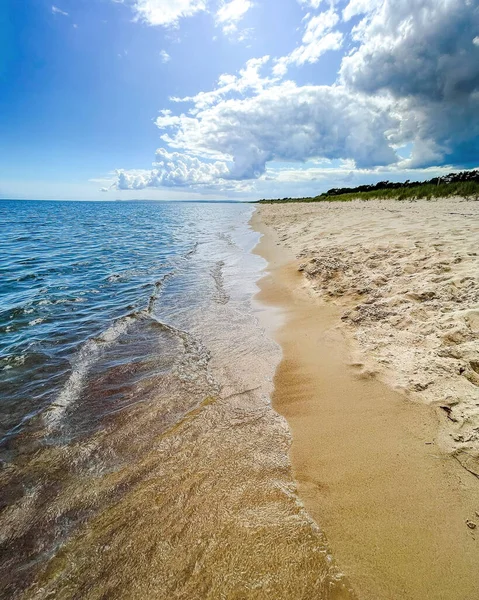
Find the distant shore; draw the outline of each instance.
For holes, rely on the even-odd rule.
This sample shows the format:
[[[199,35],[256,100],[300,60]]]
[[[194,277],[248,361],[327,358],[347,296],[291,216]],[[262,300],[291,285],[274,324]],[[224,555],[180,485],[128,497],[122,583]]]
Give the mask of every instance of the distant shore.
[[[479,518],[479,291],[478,271],[479,203],[458,197],[431,201],[354,201],[346,203],[271,204],[259,206],[253,218],[253,226],[265,235],[257,251],[269,261],[268,273],[261,283],[260,301],[281,308],[286,322],[274,335],[283,348],[283,359],[275,378],[274,406],[288,421],[294,438],[290,457],[305,507],[324,530],[336,559],[363,599],[420,598],[455,600],[473,597],[479,586],[477,570]]]

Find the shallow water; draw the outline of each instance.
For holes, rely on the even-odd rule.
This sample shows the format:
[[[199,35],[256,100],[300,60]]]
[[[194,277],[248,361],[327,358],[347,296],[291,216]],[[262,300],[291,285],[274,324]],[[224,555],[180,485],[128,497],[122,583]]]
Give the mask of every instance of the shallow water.
[[[271,408],[272,377],[281,356],[278,347],[264,334],[252,301],[264,262],[251,252],[259,237],[248,225],[253,207],[233,204],[16,202],[0,201],[1,345],[1,397],[2,451],[0,537],[1,596],[12,598],[350,598],[345,581],[331,561],[323,535],[298,501],[288,458],[290,439],[286,424]]]

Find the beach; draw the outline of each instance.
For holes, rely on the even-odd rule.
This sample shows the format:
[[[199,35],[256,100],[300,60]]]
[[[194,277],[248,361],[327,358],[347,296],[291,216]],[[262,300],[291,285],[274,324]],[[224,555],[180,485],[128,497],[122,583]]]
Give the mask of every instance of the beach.
[[[478,203],[457,200],[432,203],[368,202],[275,205],[159,203],[46,203],[30,201],[0,203],[9,233],[2,240],[1,270],[9,275],[2,319],[2,406],[0,525],[0,596],[20,600],[47,598],[117,598],[385,600],[396,599],[473,600],[479,588],[478,559],[479,504],[478,479],[475,473],[477,388],[474,377],[477,353],[476,249]],[[55,225],[60,218],[64,222],[60,236]]]
[[[287,419],[292,434],[291,459],[300,497],[309,513],[323,529],[334,556],[360,598],[424,598],[465,600],[476,596],[479,588],[477,528],[479,524],[479,403],[478,382],[479,295],[477,245],[479,237],[479,202],[455,198],[433,201],[371,201],[265,204],[257,209],[251,224],[264,235],[257,251],[268,263],[258,300],[268,306],[274,306],[283,314],[283,325],[269,328],[284,353],[274,380],[273,407]]]

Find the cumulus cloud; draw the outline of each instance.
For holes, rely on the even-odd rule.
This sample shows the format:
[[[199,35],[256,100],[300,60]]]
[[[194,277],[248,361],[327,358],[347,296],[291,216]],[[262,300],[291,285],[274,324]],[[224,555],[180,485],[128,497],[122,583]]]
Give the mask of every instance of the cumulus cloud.
[[[207,162],[183,153],[173,152],[160,148],[156,154],[156,159],[152,170],[129,171],[121,170],[117,171],[117,188],[122,190],[141,189],[149,187],[172,187],[185,186],[192,187],[213,186],[229,175],[229,170],[226,163],[218,161],[212,162]]]
[[[297,86],[292,80],[278,84],[272,84],[259,90],[255,95],[242,98],[219,98],[212,106],[203,107],[194,115],[168,116],[157,121],[159,127],[169,131],[162,139],[175,149],[201,156],[217,156],[233,162],[229,176],[236,179],[257,178],[264,172],[266,163],[273,160],[304,160],[315,157],[353,159],[358,166],[369,166],[396,162],[396,156],[388,141],[387,132],[398,125],[381,103],[352,94],[340,86]]]
[[[359,48],[349,56],[344,58],[341,70],[342,78],[355,88],[370,94],[385,88],[398,98],[410,95],[424,97],[431,100],[443,100],[465,95],[479,89],[479,50],[472,41],[479,31],[479,12],[477,3],[464,0],[417,0],[413,3],[409,0],[385,0],[364,18],[354,31],[354,37],[360,44]]]
[[[238,24],[243,18],[249,9],[252,7],[253,3],[249,0],[231,0],[227,2],[222,1],[221,5],[216,13],[215,18],[217,25],[221,26],[223,31],[226,35],[230,35],[236,33],[238,28]]]
[[[206,4],[205,0],[135,0],[133,7],[134,12],[137,19],[150,25],[157,26],[177,26],[180,19],[193,16],[195,14],[206,10]]]
[[[370,95],[381,93],[390,95],[403,115],[403,123],[399,135],[405,141],[414,141],[413,164],[419,166],[448,162],[463,165],[471,161],[476,162],[479,151],[479,46],[473,42],[479,30],[479,6],[471,0],[392,0],[366,2],[362,0],[352,0],[343,12],[345,19],[361,13],[364,17],[352,32],[358,45],[357,49],[343,59],[340,74],[342,82],[354,90]]]
[[[293,81],[279,82],[270,78],[261,79],[257,69],[269,59],[264,57],[243,70],[243,74],[233,80],[223,76],[222,83],[214,95],[205,100],[201,95],[189,99],[194,108],[186,114],[174,115],[168,110],[162,111],[156,122],[158,127],[165,132],[161,137],[175,152],[159,148],[153,170],[144,171],[118,171],[117,188],[122,189],[142,189],[148,187],[175,186],[187,186],[192,188],[221,186],[236,189],[243,181],[264,178],[267,163],[274,160],[303,162],[313,158],[338,159],[349,159],[351,165],[363,168],[394,163],[398,160],[388,138],[388,132],[397,128],[397,122],[388,112],[384,104],[351,93],[342,86],[297,86]],[[248,90],[248,96],[235,97],[239,89]]]
[[[329,50],[339,50],[343,42],[343,34],[338,31],[332,31],[339,21],[339,15],[332,9],[314,16],[308,15],[307,21],[301,44],[288,55],[277,59],[273,71],[276,76],[283,76],[287,71],[288,66],[292,64],[300,65],[317,62],[322,55]]]

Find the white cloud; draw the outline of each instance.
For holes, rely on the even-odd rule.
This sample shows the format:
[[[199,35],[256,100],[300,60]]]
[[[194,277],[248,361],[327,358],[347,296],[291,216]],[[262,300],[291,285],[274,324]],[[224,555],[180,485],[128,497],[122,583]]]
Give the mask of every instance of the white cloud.
[[[319,158],[349,160],[351,165],[364,168],[395,163],[398,159],[386,133],[397,129],[398,123],[389,113],[385,104],[352,93],[340,86],[297,86],[292,80],[280,83],[276,78],[261,77],[260,71],[268,62],[269,57],[250,60],[238,76],[222,75],[216,89],[180,101],[194,104],[188,114],[175,115],[169,110],[163,110],[155,123],[163,132],[162,139],[173,151],[159,149],[153,170],[142,171],[118,171],[117,184],[118,189],[143,189],[148,187],[185,186],[196,190],[200,187],[230,189],[239,189],[245,180],[263,179],[267,163],[271,161],[306,161]]]
[[[260,72],[269,61],[269,55],[264,57],[251,59],[247,62],[244,68],[239,71],[239,75],[224,74],[219,77],[217,89],[207,92],[200,92],[194,96],[182,98],[171,98],[176,102],[185,102],[194,103],[194,108],[190,111],[193,115],[213,104],[230,94],[243,95],[247,93],[257,93],[269,86],[278,81],[278,78],[273,78],[263,77]],[[157,123],[158,127],[164,127],[178,123],[178,117],[171,117],[171,111],[161,111],[163,116],[158,118]]]
[[[69,13],[62,10],[56,6],[54,5],[52,5],[51,10],[53,14],[58,14],[64,16],[69,16]]]
[[[337,50],[341,48],[343,41],[343,34],[338,31],[332,31],[339,21],[339,17],[333,9],[314,16],[309,15],[302,39],[302,44],[296,48],[289,54],[276,60],[276,63],[273,69],[274,74],[281,77],[286,73],[289,65],[293,64],[300,65],[317,62],[324,53],[330,50]]]
[[[165,63],[169,62],[171,59],[171,57],[164,49],[160,51],[160,57],[162,62]]]
[[[153,26],[176,26],[181,18],[189,17],[195,14],[206,10],[206,4],[205,0],[135,0],[133,8],[137,19]]]
[[[343,11],[343,20],[348,21],[355,16],[363,14],[368,14],[375,11],[385,0],[350,0],[350,1]]]
[[[148,187],[170,187],[185,186],[193,188],[204,186],[212,186],[221,182],[230,173],[226,163],[218,161],[212,162],[201,161],[197,158],[182,153],[172,152],[159,148],[156,154],[156,161],[152,170],[129,171],[119,170],[117,174],[117,189],[144,189]]]
[[[222,27],[223,32],[227,35],[234,34],[238,28],[238,24],[243,18],[246,13],[254,4],[249,0],[231,0],[227,2],[222,1],[221,5],[215,15],[216,24]]]
[[[323,1],[324,0],[298,0],[300,4],[315,9],[319,8],[319,7]]]
[[[233,179],[257,178],[264,172],[266,163],[273,160],[305,160],[317,157],[351,159],[359,166],[370,166],[395,162],[397,158],[388,140],[387,132],[398,125],[383,104],[351,93],[341,86],[299,86],[290,81],[279,84],[269,80],[268,84],[259,87],[254,95],[242,98],[225,98],[219,95],[205,103],[200,99],[192,114],[175,116],[168,113],[157,120],[159,128],[168,131],[161,137],[171,147],[191,155],[220,158],[224,161],[232,161],[229,177]]]

